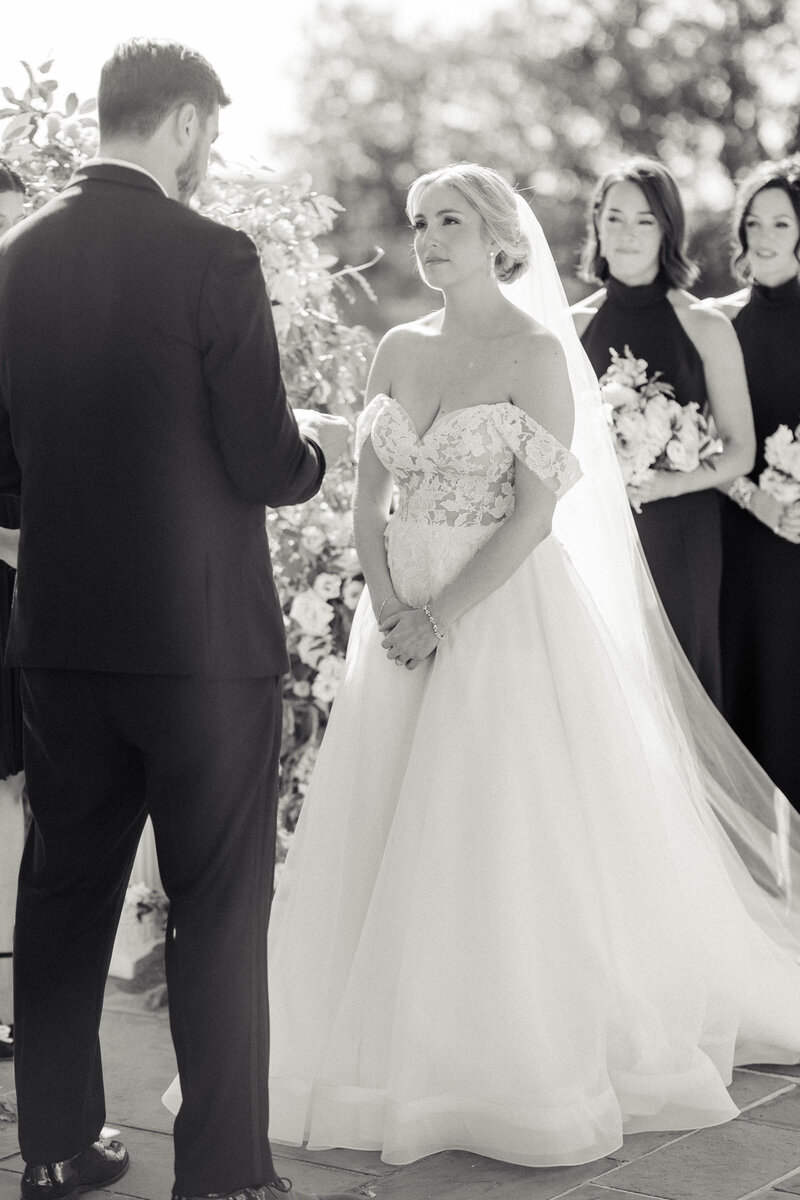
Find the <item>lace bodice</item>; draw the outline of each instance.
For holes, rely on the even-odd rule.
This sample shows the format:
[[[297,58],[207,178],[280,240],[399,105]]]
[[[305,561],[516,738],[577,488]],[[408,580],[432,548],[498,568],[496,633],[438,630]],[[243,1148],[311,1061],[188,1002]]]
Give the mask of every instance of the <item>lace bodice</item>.
[[[487,403],[462,408],[437,418],[422,437],[418,436],[410,416],[398,400],[379,393],[361,413],[356,432],[357,452],[370,435],[377,456],[393,477],[397,487],[397,506],[387,526],[386,536],[389,564],[396,590],[407,602],[417,604],[436,594],[514,510],[514,459],[523,462],[556,497],[564,494],[582,475],[576,458],[556,438],[511,402]]]
[[[359,450],[370,433],[376,454],[393,475],[399,491],[398,516],[460,526],[485,525],[501,521],[514,509],[514,460],[517,456],[557,497],[563,494],[581,475],[577,460],[556,438],[511,402],[481,404],[462,408],[437,418],[421,439],[402,403],[387,395],[378,394],[360,415],[355,441]]]

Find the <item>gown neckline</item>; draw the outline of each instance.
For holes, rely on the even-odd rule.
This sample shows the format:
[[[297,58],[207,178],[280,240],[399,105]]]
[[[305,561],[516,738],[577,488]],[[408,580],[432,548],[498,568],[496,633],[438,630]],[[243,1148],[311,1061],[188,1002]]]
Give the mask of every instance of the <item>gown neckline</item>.
[[[607,298],[624,308],[637,309],[655,306],[665,301],[669,287],[669,283],[663,274],[659,273],[655,280],[647,284],[631,286],[625,284],[613,276],[609,276],[606,282]]]
[[[483,408],[494,408],[504,404],[513,404],[511,400],[505,400],[493,402],[480,402],[470,405],[465,405],[445,413],[437,413],[433,421],[426,431],[420,435],[408,410],[402,402],[390,394],[381,392],[376,394],[375,399],[381,398],[389,400],[399,407],[406,418],[414,433],[417,440],[420,444],[437,428],[451,418],[463,413]]]

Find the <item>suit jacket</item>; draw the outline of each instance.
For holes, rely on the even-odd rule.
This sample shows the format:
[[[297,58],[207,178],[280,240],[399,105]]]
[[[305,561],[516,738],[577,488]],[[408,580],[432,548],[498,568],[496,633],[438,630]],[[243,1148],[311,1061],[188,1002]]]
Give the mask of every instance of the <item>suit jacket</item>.
[[[131,168],[97,164],[80,171],[62,194],[0,241],[0,492],[21,491],[22,529],[17,585],[8,649],[8,660],[26,667],[227,677],[279,674],[288,668],[282,615],[272,575],[265,525],[265,507],[299,503],[319,490],[325,462],[317,444],[301,436],[285,397],[271,311],[255,246],[249,238],[167,198],[152,179]]]

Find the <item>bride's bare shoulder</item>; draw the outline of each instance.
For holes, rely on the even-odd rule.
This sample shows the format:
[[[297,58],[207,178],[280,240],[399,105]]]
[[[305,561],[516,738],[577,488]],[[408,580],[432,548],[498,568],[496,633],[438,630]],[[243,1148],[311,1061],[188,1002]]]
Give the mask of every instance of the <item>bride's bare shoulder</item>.
[[[376,353],[376,361],[383,365],[391,364],[396,358],[400,358],[422,340],[431,337],[440,331],[444,310],[437,310],[413,321],[400,324],[389,329],[382,337]]]
[[[566,378],[566,360],[561,341],[554,333],[532,318],[526,317],[526,326],[507,346],[508,357],[506,363],[510,387],[510,393],[516,402],[529,393],[534,396],[542,390],[548,391]]]
[[[444,309],[440,308],[411,321],[397,325],[388,331],[384,339],[400,342],[427,337],[440,332],[444,315]]]

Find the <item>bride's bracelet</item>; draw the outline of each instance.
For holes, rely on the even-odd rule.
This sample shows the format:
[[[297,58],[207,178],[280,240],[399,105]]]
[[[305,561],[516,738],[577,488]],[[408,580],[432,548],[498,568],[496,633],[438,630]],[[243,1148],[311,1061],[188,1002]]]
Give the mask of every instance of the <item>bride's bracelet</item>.
[[[444,638],[444,634],[440,629],[433,615],[432,614],[428,603],[426,603],[421,607],[427,617],[432,627],[434,633],[437,639],[442,641]]]
[[[728,497],[736,503],[741,508],[746,510],[750,508],[753,496],[756,490],[756,484],[750,479],[745,476],[739,476],[734,481],[729,488],[727,492]]]
[[[378,615],[377,620],[378,625],[380,625],[384,608],[387,602],[392,599],[396,599],[396,595],[394,592],[390,592],[384,599],[380,606]]]

